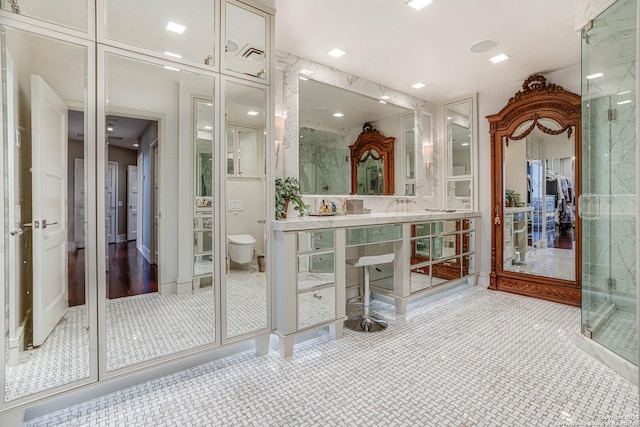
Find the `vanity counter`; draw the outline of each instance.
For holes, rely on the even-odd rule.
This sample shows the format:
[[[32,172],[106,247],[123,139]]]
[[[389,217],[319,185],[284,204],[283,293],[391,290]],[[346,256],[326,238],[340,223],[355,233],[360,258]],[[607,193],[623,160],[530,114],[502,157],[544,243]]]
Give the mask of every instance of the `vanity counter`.
[[[353,214],[341,216],[310,216],[291,218],[284,220],[276,220],[272,221],[272,230],[282,232],[334,228],[352,227],[359,226],[415,222],[452,219],[460,219],[480,217],[480,212],[468,211],[459,211],[451,212],[435,211],[393,212],[387,212],[363,214]]]
[[[328,325],[332,338],[337,339],[342,336],[343,322],[347,320],[346,309],[347,297],[359,295],[362,270],[350,270],[350,279],[347,284],[347,260],[373,254],[379,254],[379,250],[395,254],[392,262],[375,270],[382,273],[383,269],[390,273],[371,280],[371,289],[378,297],[394,303],[397,314],[405,314],[407,303],[447,287],[463,280],[473,283],[477,274],[475,263],[477,223],[481,212],[461,211],[427,211],[375,213],[340,216],[295,217],[272,222],[273,243],[272,278],[275,300],[275,333],[279,338],[280,352],[285,357],[291,357],[296,336]]]

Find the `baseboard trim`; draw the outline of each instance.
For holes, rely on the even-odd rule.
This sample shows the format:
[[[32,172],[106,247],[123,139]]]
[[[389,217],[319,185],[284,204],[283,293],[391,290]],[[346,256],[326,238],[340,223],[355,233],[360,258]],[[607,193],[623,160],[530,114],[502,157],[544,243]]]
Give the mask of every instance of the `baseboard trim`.
[[[143,257],[151,264],[152,264],[151,255],[150,249],[143,245],[140,251]]]
[[[127,234],[121,234],[116,236],[116,242],[119,243],[123,242],[127,242]]]

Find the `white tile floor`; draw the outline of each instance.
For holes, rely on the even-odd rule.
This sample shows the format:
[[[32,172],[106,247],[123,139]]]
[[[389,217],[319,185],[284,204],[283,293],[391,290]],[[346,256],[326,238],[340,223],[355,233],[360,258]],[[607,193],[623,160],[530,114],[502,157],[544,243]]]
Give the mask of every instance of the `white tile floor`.
[[[27,425],[137,426],[268,425],[371,426],[532,426],[577,425],[600,421],[607,416],[634,416],[638,414],[638,389],[574,345],[573,338],[580,325],[580,309],[476,287],[459,287],[409,305],[407,316],[395,315],[392,306],[374,302],[376,311],[390,321],[389,329],[372,335],[345,330],[343,339],[333,342],[325,332],[320,338],[296,345],[293,359],[283,361],[275,350],[258,358],[250,351],[152,381],[32,420]]]
[[[551,277],[567,280],[575,280],[575,252],[572,250],[553,248],[540,248],[527,251],[524,265],[515,265],[509,264],[504,267],[505,270],[527,273],[535,272],[534,274],[538,276]]]

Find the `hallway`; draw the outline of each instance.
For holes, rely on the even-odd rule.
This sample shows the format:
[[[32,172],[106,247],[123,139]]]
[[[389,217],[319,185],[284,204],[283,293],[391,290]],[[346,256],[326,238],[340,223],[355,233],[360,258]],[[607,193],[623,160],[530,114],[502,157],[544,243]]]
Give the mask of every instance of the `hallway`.
[[[568,306],[475,287],[461,286],[409,305],[407,316],[395,315],[391,306],[375,301],[373,310],[390,321],[390,327],[383,332],[365,335],[345,330],[343,339],[333,342],[325,331],[320,338],[296,345],[292,360],[283,360],[273,349],[264,358],[246,352],[145,383],[32,420],[26,425],[138,425],[142,426],[209,425],[323,425],[490,426],[550,426],[557,422],[596,422],[607,416],[634,416],[638,414],[638,393],[636,387],[575,346],[574,335],[579,331],[580,309]]]

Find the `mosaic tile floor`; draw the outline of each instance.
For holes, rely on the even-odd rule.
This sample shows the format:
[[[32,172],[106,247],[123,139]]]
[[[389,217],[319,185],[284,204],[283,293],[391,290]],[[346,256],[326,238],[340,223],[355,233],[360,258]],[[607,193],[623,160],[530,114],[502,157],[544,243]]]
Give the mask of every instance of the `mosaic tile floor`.
[[[207,344],[215,341],[215,321],[213,287],[209,286],[184,295],[163,295],[155,293],[126,298],[107,300],[106,322],[107,326],[107,370],[110,371]],[[77,306],[70,309],[41,347],[21,353],[20,364],[6,367],[5,398],[11,400],[89,377],[89,340],[86,322],[85,306]],[[228,310],[227,328],[229,337],[241,335],[267,326],[267,310],[265,273],[258,272],[258,265],[251,265],[232,270],[227,277],[228,305],[238,309]]]
[[[628,360],[634,360],[637,356],[637,342],[636,335],[637,329],[636,316],[636,312],[625,310],[615,309],[597,329],[594,333],[593,339]]]
[[[516,426],[586,425],[609,416],[636,416],[638,412],[638,389],[599,362],[576,347],[573,340],[580,323],[580,309],[510,294],[466,286],[452,289],[411,304],[406,315],[396,315],[392,306],[374,301],[375,311],[390,321],[389,329],[372,335],[345,330],[343,339],[333,342],[325,331],[316,339],[296,345],[293,358],[284,361],[274,350],[262,357],[246,352],[154,380],[31,420],[27,426],[79,425],[86,426],[134,425],[139,426],[227,426],[232,425],[281,426]]]
[[[504,270],[528,273],[534,271],[536,276],[553,277],[568,280],[575,280],[575,252],[571,250],[552,248],[542,248],[528,251],[526,255],[525,264],[520,266],[512,265],[505,266]]]

